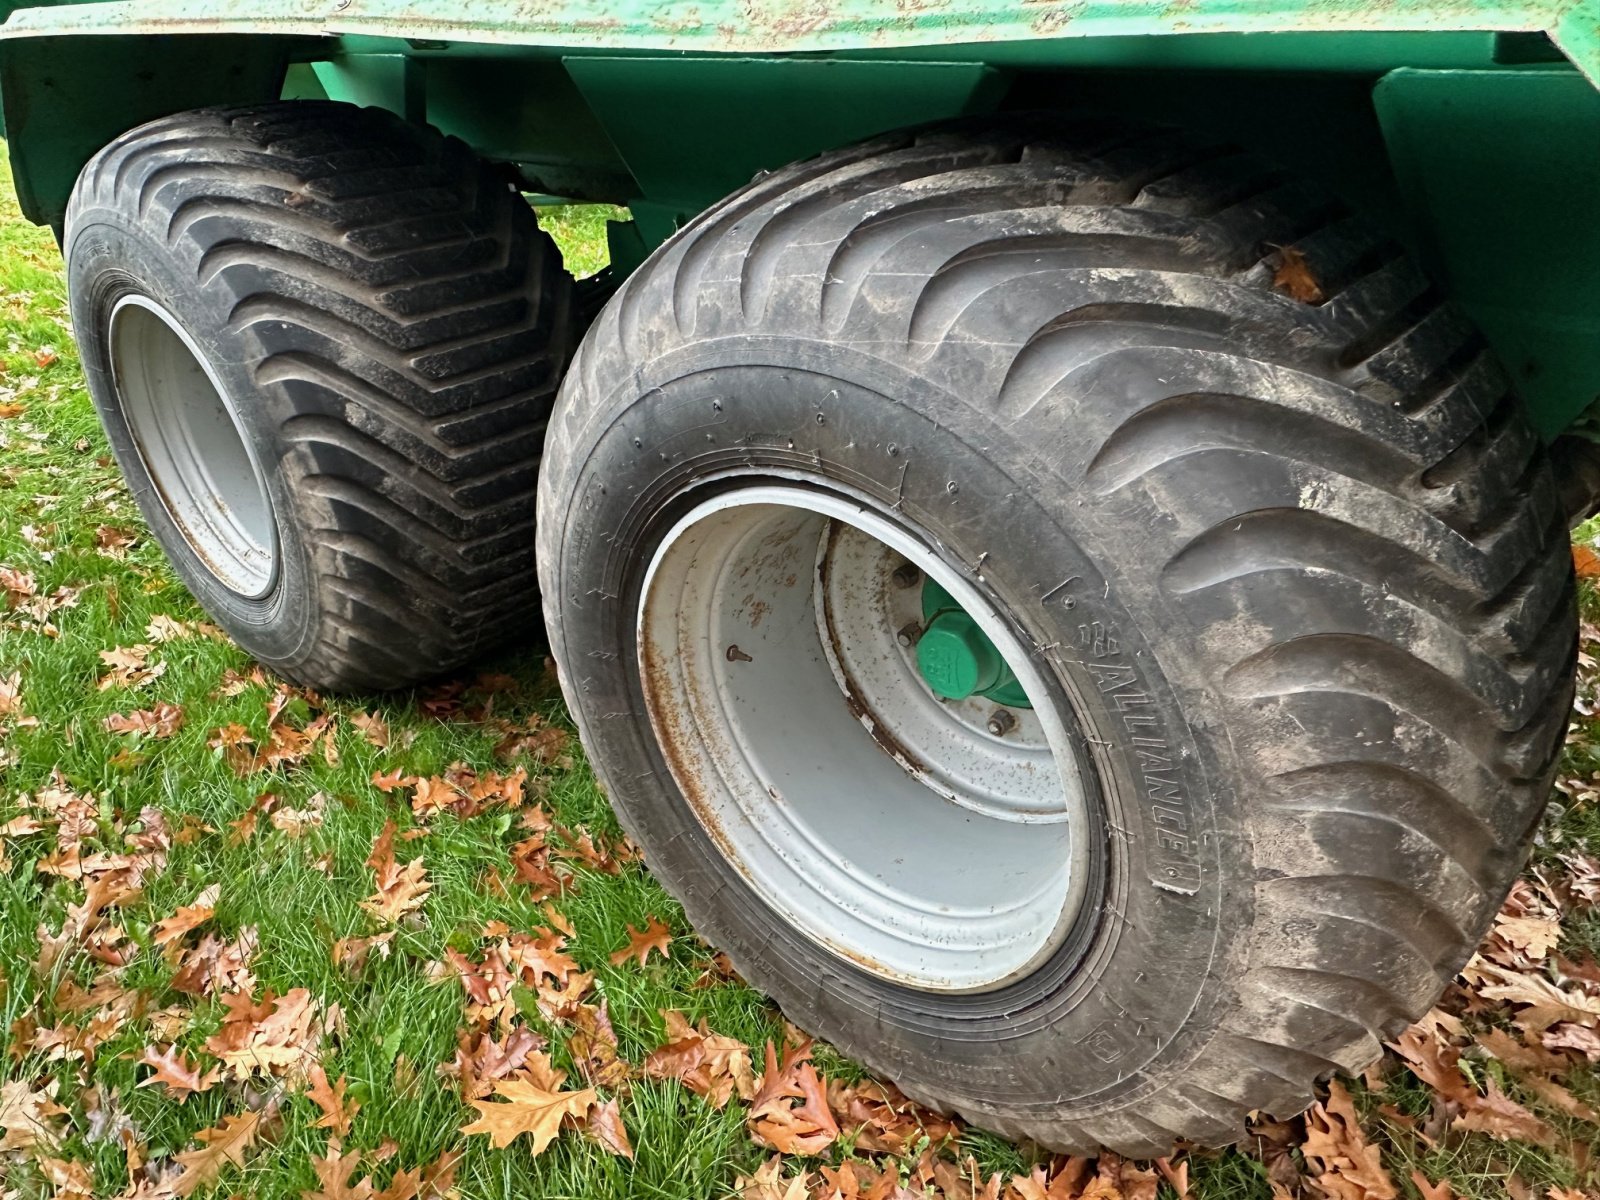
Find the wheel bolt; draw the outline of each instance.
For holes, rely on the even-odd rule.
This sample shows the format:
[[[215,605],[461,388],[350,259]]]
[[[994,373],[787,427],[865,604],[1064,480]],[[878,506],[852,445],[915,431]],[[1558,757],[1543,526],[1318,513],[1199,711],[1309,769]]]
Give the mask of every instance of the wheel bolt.
[[[907,589],[916,586],[921,580],[921,573],[916,567],[909,563],[903,563],[893,572],[892,579],[896,586],[903,589]]]
[[[993,735],[1003,737],[1016,727],[1017,721],[1013,713],[1006,708],[997,708],[991,714],[987,723],[987,729]]]
[[[922,633],[921,625],[914,621],[908,623],[897,632],[897,640],[900,645],[908,648],[915,645],[920,638]]]

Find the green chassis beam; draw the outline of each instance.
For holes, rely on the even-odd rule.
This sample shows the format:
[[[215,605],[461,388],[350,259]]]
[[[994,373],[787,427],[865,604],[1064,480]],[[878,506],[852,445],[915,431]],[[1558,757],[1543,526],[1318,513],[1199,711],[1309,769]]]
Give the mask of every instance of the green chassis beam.
[[[755,5],[742,0],[634,0],[598,7],[590,0],[477,0],[469,7],[450,0],[122,0],[21,9],[13,14],[0,37],[108,33],[265,33],[323,37],[364,36],[605,50],[629,49],[753,53],[792,53],[1150,34],[1451,31],[1546,32],[1590,78],[1600,84],[1600,0],[1126,0],[1061,0],[1024,4],[964,0],[916,5],[874,0],[783,0]]]

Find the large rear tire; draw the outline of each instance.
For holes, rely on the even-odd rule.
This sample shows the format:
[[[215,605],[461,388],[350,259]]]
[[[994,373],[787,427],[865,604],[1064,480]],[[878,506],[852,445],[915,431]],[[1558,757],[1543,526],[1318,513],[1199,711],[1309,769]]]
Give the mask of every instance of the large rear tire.
[[[365,690],[405,686],[449,669],[532,628],[534,491],[546,418],[571,342],[571,284],[558,252],[509,181],[462,143],[379,110],[316,101],[185,112],[130,131],[86,165],[68,208],[65,247],[73,318],[90,390],[121,466],[155,536],[196,598],[241,646],[284,676],[322,688]]]
[[[558,401],[541,489],[540,570],[554,653],[589,752],[622,819],[697,928],[797,1022],[886,1074],[913,1096],[993,1130],[1061,1149],[1163,1154],[1176,1139],[1231,1142],[1253,1108],[1286,1115],[1308,1104],[1318,1078],[1372,1061],[1383,1039],[1425,1011],[1474,948],[1523,862],[1561,740],[1574,669],[1575,613],[1565,531],[1543,450],[1484,344],[1399,251],[1319,192],[1249,156],[1115,123],[1014,123],[967,124],[884,138],[767,175],[684,229],[626,283],[585,339]],[[896,590],[920,572],[941,582],[1011,663],[1039,723],[1060,784],[1034,812],[996,811],[994,774],[910,750],[847,629],[896,629]],[[946,661],[920,664],[939,689],[989,651],[964,627]],[[838,586],[839,541],[880,545]]]

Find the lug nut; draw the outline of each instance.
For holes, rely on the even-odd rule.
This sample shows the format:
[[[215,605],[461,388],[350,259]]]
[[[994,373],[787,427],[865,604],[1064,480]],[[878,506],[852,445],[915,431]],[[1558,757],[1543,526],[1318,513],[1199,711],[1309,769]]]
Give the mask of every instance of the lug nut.
[[[900,645],[908,648],[915,645],[920,638],[922,633],[921,625],[914,621],[902,627],[897,633],[897,640]]]
[[[1004,708],[997,708],[991,714],[987,723],[987,730],[995,736],[1004,737],[1016,727],[1017,721],[1013,713]]]
[[[903,589],[907,589],[916,586],[921,580],[921,573],[916,567],[909,563],[903,563],[893,572],[892,579],[896,586]]]

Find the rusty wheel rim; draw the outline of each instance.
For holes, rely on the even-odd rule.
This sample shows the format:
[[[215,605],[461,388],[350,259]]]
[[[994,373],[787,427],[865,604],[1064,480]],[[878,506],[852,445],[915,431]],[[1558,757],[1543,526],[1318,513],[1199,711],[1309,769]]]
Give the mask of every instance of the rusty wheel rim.
[[[988,992],[1024,977],[1059,948],[1085,900],[1087,802],[1070,741],[1076,728],[1007,620],[974,579],[950,566],[917,531],[852,499],[795,484],[757,484],[722,493],[680,519],[658,548],[647,572],[637,617],[640,665],[650,723],[675,781],[700,823],[727,861],[788,924],[829,951],[890,982],[933,992]],[[899,614],[887,578],[899,564],[926,574],[953,596],[1000,650],[1032,702],[1025,737],[999,737],[984,731],[981,714],[954,712],[918,682],[893,634]],[[914,727],[913,711],[944,722]],[[864,639],[875,630],[882,643],[876,655]],[[851,585],[840,572],[873,575]],[[892,703],[899,678],[906,703]]]
[[[159,501],[195,555],[226,588],[248,599],[269,594],[277,577],[277,534],[265,477],[224,388],[189,333],[166,309],[147,296],[135,293],[123,296],[112,309],[108,332],[114,386],[131,438]]]

